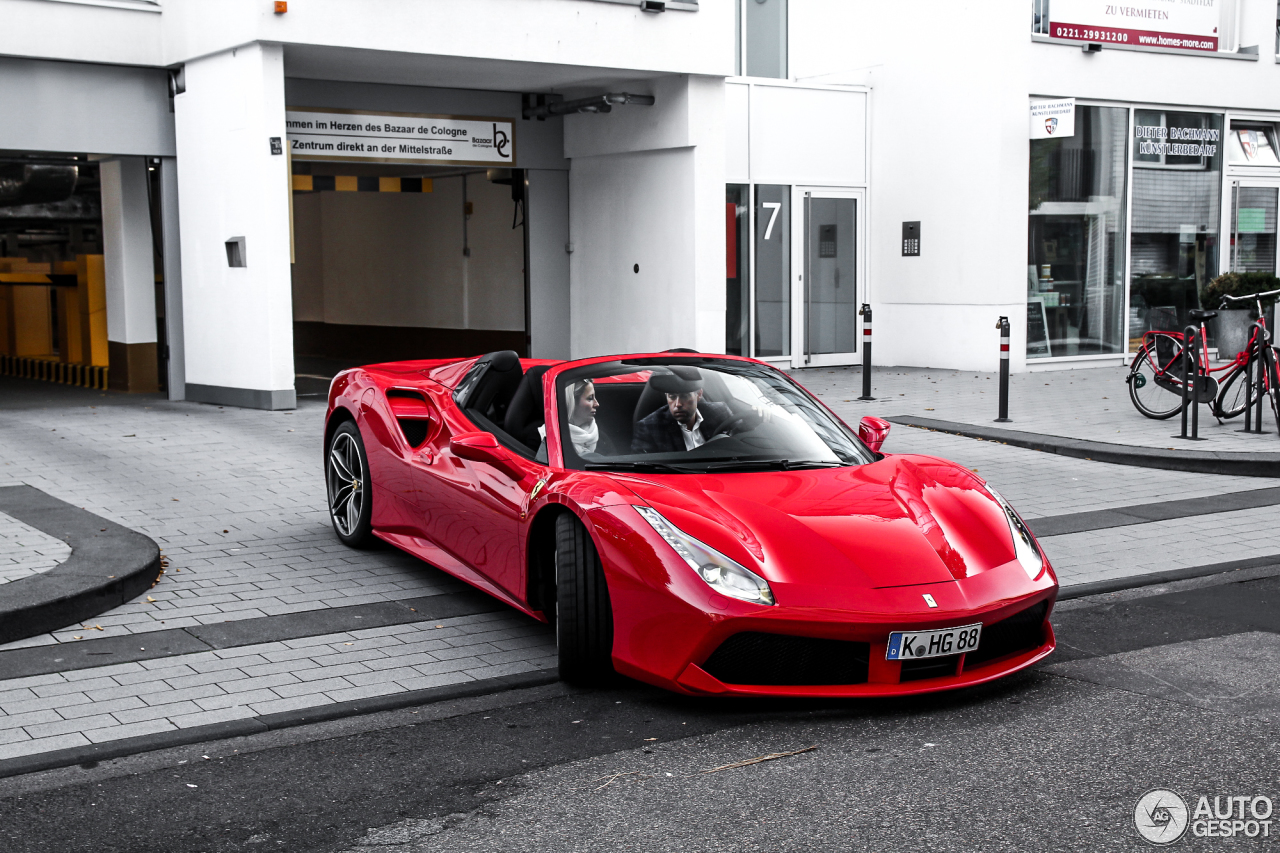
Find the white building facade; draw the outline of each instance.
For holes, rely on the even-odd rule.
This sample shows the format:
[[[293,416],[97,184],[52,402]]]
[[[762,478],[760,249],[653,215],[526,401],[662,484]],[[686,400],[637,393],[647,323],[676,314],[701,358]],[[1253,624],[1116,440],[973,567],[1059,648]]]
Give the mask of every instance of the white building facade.
[[[1214,276],[1232,270],[1275,273],[1280,107],[1276,4],[1268,0],[1145,0],[1123,7],[1083,0],[864,2],[857,0],[438,0],[381,4],[317,0],[0,0],[0,171],[22,188],[0,196],[3,254],[57,271],[81,256],[102,254],[112,386],[144,389],[147,364],[172,398],[264,408],[291,408],[307,377],[359,362],[472,354],[504,348],[547,359],[682,347],[755,356],[789,368],[860,362],[865,305],[875,316],[875,364],[981,369],[998,366],[998,317],[1012,320],[1015,371],[1121,363],[1145,330],[1178,326]],[[77,169],[81,194],[57,199],[32,168]],[[50,319],[55,350],[71,334]]]

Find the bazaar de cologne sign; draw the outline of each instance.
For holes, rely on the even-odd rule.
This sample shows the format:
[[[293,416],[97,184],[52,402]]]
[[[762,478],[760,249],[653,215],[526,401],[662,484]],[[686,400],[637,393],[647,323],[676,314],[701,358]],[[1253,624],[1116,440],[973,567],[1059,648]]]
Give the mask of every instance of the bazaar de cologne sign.
[[[515,162],[514,123],[507,118],[375,112],[302,107],[286,107],[286,131],[292,158],[296,160],[350,161],[501,166],[512,166]]]
[[[1222,0],[1131,0],[1127,2],[1107,2],[1103,0],[1052,0],[1050,7],[1049,35],[1054,38],[1097,43],[1196,51],[1217,51]]]

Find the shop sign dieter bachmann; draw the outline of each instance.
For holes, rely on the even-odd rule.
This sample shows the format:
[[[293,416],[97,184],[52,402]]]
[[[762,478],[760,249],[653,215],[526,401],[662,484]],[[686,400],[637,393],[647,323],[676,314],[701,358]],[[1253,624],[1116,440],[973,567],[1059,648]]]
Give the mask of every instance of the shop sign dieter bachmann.
[[[1049,35],[1054,38],[1101,43],[1107,43],[1197,51],[1217,51],[1222,0],[1134,0],[1130,2],[1107,2],[1103,0],[1051,0]]]

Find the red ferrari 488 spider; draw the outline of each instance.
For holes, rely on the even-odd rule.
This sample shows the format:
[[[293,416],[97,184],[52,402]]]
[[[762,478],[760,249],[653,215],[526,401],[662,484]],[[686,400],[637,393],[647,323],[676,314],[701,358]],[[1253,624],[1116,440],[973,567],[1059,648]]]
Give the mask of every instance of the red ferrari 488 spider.
[[[558,362],[525,359],[508,350],[477,358],[380,364],[344,371],[331,384],[324,441],[329,507],[337,537],[356,548],[378,537],[556,627],[561,676],[590,683],[616,672],[679,692],[708,695],[893,695],[948,689],[989,681],[1028,666],[1052,653],[1055,640],[1048,619],[1059,587],[1052,569],[1026,524],[998,493],[963,466],[934,457],[880,453],[889,424],[867,416],[856,433],[787,375],[753,359],[678,351]]]

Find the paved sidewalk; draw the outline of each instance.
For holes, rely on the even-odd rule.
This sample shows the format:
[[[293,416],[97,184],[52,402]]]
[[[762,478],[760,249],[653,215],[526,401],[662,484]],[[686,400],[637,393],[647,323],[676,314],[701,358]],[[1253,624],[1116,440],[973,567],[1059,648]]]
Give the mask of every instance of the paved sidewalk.
[[[70,555],[71,549],[66,543],[27,525],[4,513],[0,513],[0,585],[51,569],[63,561]]]
[[[467,586],[395,550],[351,551],[335,540],[327,516],[320,468],[323,401],[304,399],[295,412],[265,412],[99,394],[47,406],[0,406],[0,485],[27,483],[156,539],[170,564],[153,590],[85,625],[0,647],[0,654],[24,647],[30,653],[113,636],[145,652],[156,632],[333,611],[459,593]],[[0,759],[268,714],[553,668],[555,643],[546,627],[511,610],[321,634],[0,680]],[[979,471],[1031,519],[1270,487],[1267,479],[1203,475],[1102,464],[895,425],[885,449],[949,457]],[[1278,510],[1264,508],[1046,537],[1044,542],[1065,586],[1280,551],[1280,539],[1268,533]],[[915,413],[954,418],[994,402],[985,375],[907,371],[876,378],[906,396],[869,405],[843,401],[857,396],[857,370],[804,372],[799,377],[854,423],[862,413]],[[56,553],[17,524],[0,519],[0,561],[44,566]],[[1076,376],[1062,373],[1035,375],[1074,398]],[[1093,395],[1103,388],[1103,370],[1080,381]],[[1115,417],[1138,418],[1129,408]]]
[[[1200,435],[1205,441],[1193,442],[1171,438],[1181,430],[1179,418],[1156,422],[1139,414],[1128,397],[1127,368],[1114,366],[1016,374],[1010,377],[1010,424],[993,424],[998,414],[998,373],[894,367],[873,368],[873,402],[858,402],[862,387],[861,368],[815,368],[793,371],[792,375],[853,424],[863,415],[892,416],[907,415],[1063,437],[1174,450],[1256,452],[1280,452],[1280,436],[1268,407],[1264,406],[1263,434],[1242,434],[1243,417],[1218,423],[1203,404],[1200,408]]]

